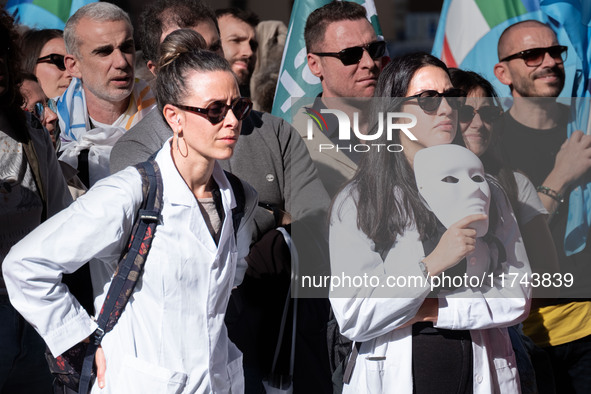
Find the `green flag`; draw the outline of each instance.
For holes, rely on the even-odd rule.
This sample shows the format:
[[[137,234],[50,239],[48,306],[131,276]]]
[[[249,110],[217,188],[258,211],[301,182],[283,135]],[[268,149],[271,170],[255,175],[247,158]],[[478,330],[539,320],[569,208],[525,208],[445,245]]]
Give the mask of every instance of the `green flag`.
[[[272,114],[276,116],[281,117],[287,121],[291,121],[290,110],[293,102],[292,98],[309,97],[314,97],[320,93],[321,89],[320,80],[312,74],[307,64],[307,56],[304,38],[304,30],[307,18],[311,12],[331,2],[331,0],[295,0],[291,15],[278,81],[273,104]],[[381,35],[376,9],[373,0],[352,0],[366,8],[368,18],[376,31],[376,35]]]

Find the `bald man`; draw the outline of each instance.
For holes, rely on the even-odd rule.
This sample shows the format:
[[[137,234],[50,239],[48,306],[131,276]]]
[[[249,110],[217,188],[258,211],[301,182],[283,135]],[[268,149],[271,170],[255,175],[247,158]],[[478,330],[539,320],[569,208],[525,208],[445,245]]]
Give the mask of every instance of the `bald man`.
[[[499,81],[510,87],[514,102],[509,111],[505,113],[499,126],[504,153],[512,166],[526,174],[537,187],[538,194],[549,213],[549,225],[557,251],[561,275],[572,274],[574,281],[573,287],[560,287],[560,300],[543,300],[546,306],[531,309],[530,317],[524,323],[524,330],[550,357],[553,367],[557,393],[591,393],[591,302],[582,299],[590,299],[591,279],[591,249],[588,235],[587,246],[580,252],[567,256],[564,249],[564,242],[569,210],[569,192],[582,180],[591,175],[591,137],[576,130],[567,141],[567,124],[569,120],[569,108],[555,101],[564,87],[565,75],[564,64],[568,48],[560,45],[553,30],[546,25],[537,21],[523,21],[507,28],[500,37],[498,47],[499,62],[494,66],[494,72]],[[542,391],[549,387],[537,387]]]

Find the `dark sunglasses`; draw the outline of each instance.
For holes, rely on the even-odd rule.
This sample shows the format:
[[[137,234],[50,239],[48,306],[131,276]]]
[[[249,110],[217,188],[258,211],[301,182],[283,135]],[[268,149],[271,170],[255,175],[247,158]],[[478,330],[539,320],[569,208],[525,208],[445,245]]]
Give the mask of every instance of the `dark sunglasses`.
[[[567,53],[568,47],[566,46],[557,45],[555,46],[540,48],[534,48],[522,51],[506,57],[500,60],[502,62],[508,61],[519,58],[524,60],[525,64],[530,67],[536,67],[542,64],[545,54],[547,53],[554,59],[556,63],[564,63],[567,58]]]
[[[233,114],[238,120],[242,120],[246,118],[252,108],[252,102],[250,99],[241,97],[236,99],[229,105],[221,101],[214,101],[204,108],[200,108],[178,104],[173,104],[177,107],[184,110],[192,112],[209,120],[214,125],[219,123],[224,120],[229,110],[232,110]]]
[[[63,55],[55,54],[54,53],[46,56],[41,57],[37,59],[37,63],[50,63],[55,65],[59,70],[63,71],[67,70],[66,69],[64,62],[64,57]]]
[[[27,110],[37,117],[39,121],[43,122],[45,117],[45,108],[47,107],[53,112],[57,115],[57,106],[55,100],[51,99],[44,103],[38,102],[37,101],[34,105],[32,111]]]
[[[443,98],[445,98],[450,107],[455,110],[459,110],[464,105],[466,94],[462,89],[452,88],[440,93],[434,90],[427,90],[415,95],[404,98],[404,101],[411,100],[416,98],[419,106],[424,112],[433,112],[437,110],[441,104]]]
[[[469,105],[465,105],[460,108],[458,113],[459,121],[463,123],[467,123],[472,121],[475,115],[478,113],[482,121],[490,124],[497,120],[502,114],[503,110],[496,106],[483,106],[477,109]]]
[[[366,50],[372,59],[377,59],[384,56],[386,44],[385,41],[376,41],[365,45],[346,48],[338,52],[313,52],[313,54],[320,56],[337,57],[345,66],[359,63],[363,55],[363,51]]]

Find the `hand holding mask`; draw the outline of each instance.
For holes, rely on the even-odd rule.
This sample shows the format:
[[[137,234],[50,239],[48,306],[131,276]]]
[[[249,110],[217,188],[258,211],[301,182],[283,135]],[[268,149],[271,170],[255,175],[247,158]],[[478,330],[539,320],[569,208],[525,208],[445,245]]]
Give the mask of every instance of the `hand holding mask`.
[[[466,148],[451,144],[445,144],[422,149],[415,154],[414,161],[414,172],[419,192],[428,208],[432,210],[436,216],[446,228],[466,217],[473,214],[484,214],[488,215],[490,203],[490,189],[486,180],[482,163],[476,155]],[[484,236],[488,230],[488,219],[472,223],[471,227],[475,229],[478,237]]]

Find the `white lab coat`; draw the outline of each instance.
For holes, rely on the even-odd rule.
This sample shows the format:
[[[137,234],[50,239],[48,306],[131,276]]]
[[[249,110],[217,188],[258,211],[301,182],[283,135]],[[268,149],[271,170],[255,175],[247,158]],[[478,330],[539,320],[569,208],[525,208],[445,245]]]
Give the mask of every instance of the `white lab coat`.
[[[506,328],[526,318],[529,311],[531,289],[518,283],[513,287],[500,284],[501,276],[508,280],[514,274],[530,274],[529,264],[515,218],[504,193],[491,185],[493,196],[502,215],[502,222],[495,233],[506,249],[507,263],[499,266],[491,261],[496,261],[496,252],[485,249],[485,257],[492,254],[493,258],[468,256],[467,274],[480,277],[493,273],[494,286],[481,290],[466,287],[439,293],[439,306],[437,328],[470,330],[472,342],[474,394],[515,393],[520,392],[518,375],[514,355]],[[333,288],[329,297],[343,336],[362,343],[350,383],[344,385],[344,393],[413,393],[412,368],[412,327],[397,328],[413,318],[430,290],[430,285],[409,284],[405,287],[371,286]],[[352,277],[375,276],[380,278],[380,284],[384,284],[387,276],[410,278],[414,276],[424,278],[418,263],[426,256],[416,228],[407,229],[403,236],[399,237],[383,261],[379,253],[374,251],[374,244],[357,226],[357,213],[353,198],[347,197],[350,189],[346,188],[337,197],[331,214],[330,249],[332,277],[346,275]]]
[[[224,319],[231,288],[240,282],[246,269],[245,259],[251,239],[252,217],[257,201],[255,190],[244,183],[247,202],[235,245],[231,209],[236,204],[229,182],[217,162],[212,175],[220,188],[225,214],[218,248],[209,232],[195,198],[174,166],[168,141],[155,158],[162,172],[164,205],[143,273],[125,309],[113,330],[105,335],[102,343],[107,365],[105,378],[106,388],[101,391],[95,382],[91,393],[228,393],[243,392],[242,355],[228,339]],[[12,248],[4,263],[3,268],[12,305],[31,323],[44,339],[53,354],[57,356],[95,331],[96,325],[60,281],[62,272],[72,272],[89,260],[95,295],[95,308],[99,311],[121,252],[128,239],[137,209],[142,200],[141,177],[135,168],[131,167],[102,180],[65,210],[53,217]]]

